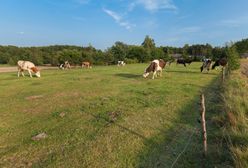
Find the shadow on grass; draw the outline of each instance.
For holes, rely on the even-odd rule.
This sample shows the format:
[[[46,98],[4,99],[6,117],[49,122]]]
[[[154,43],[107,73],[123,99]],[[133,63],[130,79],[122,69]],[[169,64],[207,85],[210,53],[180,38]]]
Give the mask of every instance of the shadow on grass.
[[[213,73],[212,74],[210,70],[208,73],[200,72],[200,70],[199,68],[199,72],[195,71],[183,70],[167,70],[166,72],[180,73],[189,74],[196,74],[211,75],[217,75]]]
[[[206,103],[206,116],[208,140],[208,152],[205,158],[203,154],[203,145],[201,129],[201,124],[199,123],[200,111],[200,94],[189,103],[183,106],[178,113],[179,117],[173,121],[173,125],[169,129],[151,128],[152,129],[156,129],[159,133],[151,138],[147,139],[143,142],[145,147],[139,153],[137,156],[137,163],[136,167],[150,168],[157,167],[171,167],[176,159],[184,149],[187,143],[190,142],[184,153],[183,152],[173,167],[232,167],[233,163],[232,159],[222,135],[221,129],[216,120],[222,111],[221,108],[222,100],[220,94],[221,90],[219,78],[218,76],[202,91],[205,95]]]
[[[138,78],[142,78],[142,74],[137,75],[139,74],[137,74],[125,73],[119,73],[114,75],[119,77],[126,78],[132,78],[137,79]]]

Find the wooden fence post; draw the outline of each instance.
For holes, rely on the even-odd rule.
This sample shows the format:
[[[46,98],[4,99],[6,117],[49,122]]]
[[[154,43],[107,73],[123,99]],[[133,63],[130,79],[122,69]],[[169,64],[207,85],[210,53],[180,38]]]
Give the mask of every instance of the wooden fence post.
[[[201,118],[202,122],[201,122],[202,124],[203,138],[204,152],[205,157],[207,153],[207,134],[206,127],[205,112],[205,98],[204,94],[201,94]]]
[[[226,67],[222,67],[222,82],[226,81],[225,80],[226,72]]]

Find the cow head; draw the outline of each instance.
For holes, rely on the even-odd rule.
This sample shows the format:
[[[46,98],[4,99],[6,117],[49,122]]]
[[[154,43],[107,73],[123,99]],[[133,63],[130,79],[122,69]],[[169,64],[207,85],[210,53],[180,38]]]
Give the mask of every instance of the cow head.
[[[35,72],[35,74],[38,78],[41,77],[40,72],[39,70],[36,74]]]
[[[40,72],[36,67],[32,67],[31,69],[35,74],[38,78],[41,77]]]
[[[148,76],[150,72],[154,72],[154,71],[156,67],[156,63],[154,62],[152,62],[146,69],[143,75],[144,78],[148,77]]]

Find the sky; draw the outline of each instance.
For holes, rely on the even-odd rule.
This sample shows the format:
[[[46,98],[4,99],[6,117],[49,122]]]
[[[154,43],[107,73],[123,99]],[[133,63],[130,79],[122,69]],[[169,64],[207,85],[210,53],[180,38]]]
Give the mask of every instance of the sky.
[[[208,43],[214,46],[222,46],[227,42],[240,40],[244,38],[248,38],[248,0],[0,0],[0,45],[33,46],[62,45],[71,45],[86,46],[91,45],[99,49],[106,49],[112,46],[117,40],[132,45],[139,45],[143,42],[146,35],[154,39],[156,46],[173,46],[180,47],[186,44],[204,44]]]

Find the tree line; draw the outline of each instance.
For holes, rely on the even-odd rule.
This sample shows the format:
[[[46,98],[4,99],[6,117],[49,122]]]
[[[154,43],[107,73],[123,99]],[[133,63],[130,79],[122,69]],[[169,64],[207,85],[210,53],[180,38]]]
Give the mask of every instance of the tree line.
[[[199,62],[203,58],[210,58],[216,60],[223,57],[227,57],[228,52],[228,48],[232,48],[234,54],[240,54],[248,52],[248,39],[245,39],[234,44],[228,45],[224,47],[214,47],[209,44],[202,44],[190,45],[186,44],[182,47],[176,47],[164,46],[156,47],[154,40],[147,35],[141,45],[129,45],[122,42],[117,42],[111,47],[103,51],[95,48],[90,45],[85,47],[65,45],[59,45],[39,47],[27,47],[5,46],[0,46],[0,64],[5,64],[16,65],[17,60],[29,60],[33,62],[37,65],[42,65],[46,64],[57,65],[64,62],[64,61],[68,61],[72,64],[76,65],[80,65],[82,61],[88,61],[96,65],[107,65],[116,64],[118,60],[123,60],[128,63],[139,63],[148,62],[154,59],[160,58],[167,60],[174,60],[176,55],[188,59],[192,59]]]

